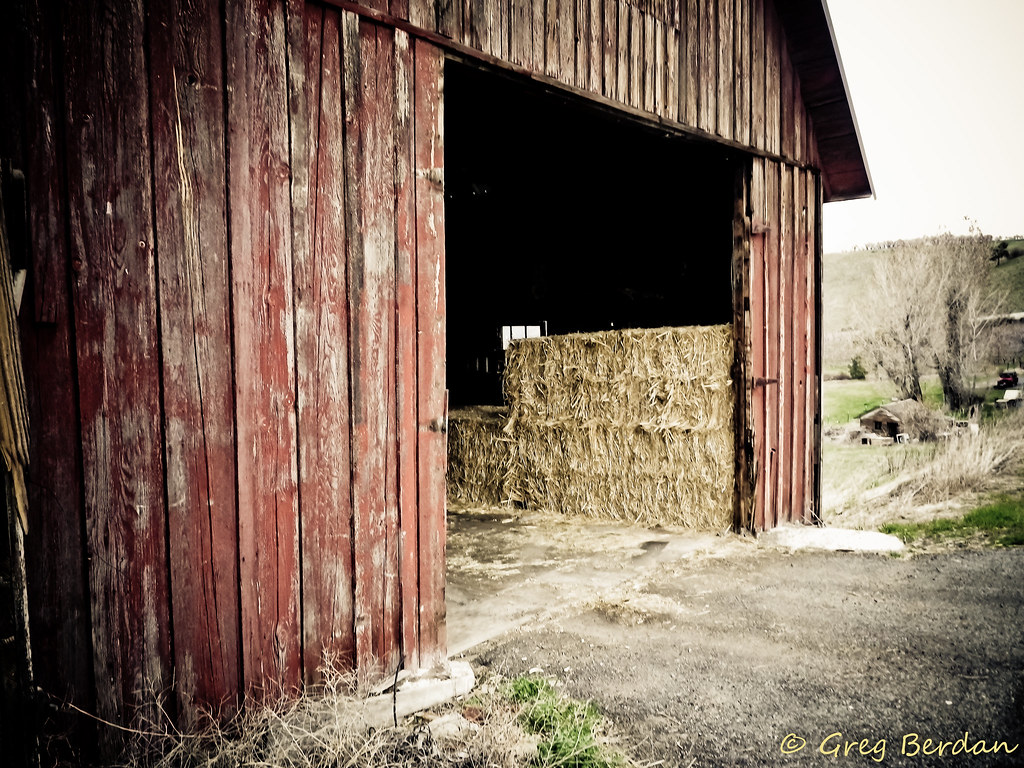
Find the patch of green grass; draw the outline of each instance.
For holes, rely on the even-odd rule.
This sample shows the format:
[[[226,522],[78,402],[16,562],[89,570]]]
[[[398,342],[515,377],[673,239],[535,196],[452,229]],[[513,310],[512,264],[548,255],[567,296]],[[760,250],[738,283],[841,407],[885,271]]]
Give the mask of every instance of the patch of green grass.
[[[990,504],[978,508],[959,519],[943,519],[913,524],[890,523],[882,526],[880,531],[898,536],[905,544],[926,538],[939,539],[952,537],[967,538],[980,534],[985,534],[990,543],[999,546],[1024,546],[1024,495],[1014,496],[1003,495]]]
[[[591,705],[564,696],[548,682],[541,678],[529,676],[517,678],[508,684],[505,693],[509,700],[522,707],[519,720],[524,729],[541,737],[537,755],[532,764],[541,768],[621,768],[628,764],[622,756],[605,749],[596,740],[601,721],[600,713]]]
[[[835,380],[823,382],[822,396],[823,400],[823,413],[825,423],[844,423],[861,415],[884,403],[889,402],[896,393],[895,387],[887,380],[870,379],[866,380]]]

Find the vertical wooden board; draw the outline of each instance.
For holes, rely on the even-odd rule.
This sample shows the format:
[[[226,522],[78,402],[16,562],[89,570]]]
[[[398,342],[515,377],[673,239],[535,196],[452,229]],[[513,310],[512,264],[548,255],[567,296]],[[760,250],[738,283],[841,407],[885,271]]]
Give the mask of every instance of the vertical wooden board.
[[[681,71],[680,48],[680,37],[679,30],[673,26],[666,25],[665,30],[666,39],[665,68],[666,79],[665,84],[665,116],[672,121],[681,121],[680,106],[680,75]]]
[[[512,62],[521,66],[534,67],[532,26],[533,22],[533,4],[528,0],[512,0],[511,12],[510,47],[510,58]]]
[[[618,79],[618,42],[619,38],[618,23],[619,16],[617,0],[602,0],[603,14],[603,81],[602,94],[608,98],[614,98],[616,94],[616,86]]]
[[[532,56],[531,65],[534,72],[545,72],[546,61],[545,56],[545,33],[546,5],[544,0],[526,0],[530,9],[532,26],[531,30],[532,40]]]
[[[792,373],[793,339],[793,170],[790,165],[781,165],[780,201],[781,239],[780,278],[780,373],[779,377],[780,399],[780,480],[779,501],[783,519],[788,522],[793,521],[793,475],[792,448],[794,403]]]
[[[444,36],[457,41],[463,40],[464,26],[464,12],[462,0],[434,0],[436,17],[436,31]]]
[[[752,375],[755,380],[767,378],[766,362],[766,284],[765,261],[765,235],[761,233],[752,236],[750,313],[752,346],[751,355]],[[755,470],[756,482],[754,506],[754,525],[756,530],[763,530],[765,526],[765,483],[767,467],[767,442],[765,438],[765,415],[767,384],[755,384],[752,394],[751,408],[753,413]]]
[[[664,118],[667,114],[667,102],[666,98],[667,88],[667,41],[665,23],[656,18],[654,24],[655,46],[655,62],[654,67],[655,77],[654,112]]]
[[[682,61],[680,73],[680,111],[684,123],[695,128],[698,122],[700,81],[698,76],[700,61],[700,11],[699,0],[680,0],[681,4],[685,3],[686,12],[680,28],[684,38],[681,42],[680,54]]]
[[[46,323],[59,323],[61,312],[67,312],[67,247],[64,238],[65,224],[64,189],[61,185],[58,147],[61,133],[59,104],[61,100],[56,63],[60,47],[59,20],[56,16],[56,6],[43,0],[31,0],[27,5],[27,32],[30,75],[27,79],[27,108],[25,130],[31,140],[26,142],[25,150],[29,167],[26,176],[34,181],[28,185],[31,246],[30,270],[33,286],[32,295],[35,320]]]
[[[395,417],[395,270],[394,97],[393,40],[389,30],[370,23],[350,23],[346,13],[344,43],[345,55],[347,215],[351,354],[352,466],[352,502],[355,562],[355,630],[357,667],[363,679],[371,679],[391,670],[397,661],[397,627],[391,623],[392,575],[397,575],[397,546],[390,538],[393,518],[397,520],[396,436],[393,432]],[[350,66],[350,48],[357,47],[358,65]]]
[[[444,248],[443,53],[428,43],[417,40],[415,44],[415,126],[416,278],[418,425],[420,643],[420,665],[427,666],[443,659],[446,652],[445,608],[445,484],[446,448],[443,430],[445,419],[445,277]]]
[[[490,51],[491,44],[490,37],[490,14],[491,0],[468,0],[468,44],[472,47],[486,53]]]
[[[781,437],[780,420],[781,410],[780,362],[782,322],[782,312],[780,288],[781,248],[780,227],[780,165],[766,161],[765,168],[766,210],[768,229],[766,254],[767,290],[767,362],[768,378],[776,380],[765,393],[768,400],[766,436],[768,451],[768,467],[766,491],[766,528],[775,527],[781,519],[780,498],[780,452]]]
[[[558,58],[556,78],[562,83],[571,85],[575,84],[576,0],[552,0],[558,4]]]
[[[495,20],[496,31],[492,33],[492,55],[504,61],[510,60],[511,33],[512,0],[495,0],[496,7]]]
[[[819,416],[819,382],[817,344],[818,324],[820,320],[816,303],[818,258],[816,243],[817,212],[816,207],[816,178],[813,171],[805,171],[805,212],[804,229],[806,264],[805,311],[806,380],[805,419],[807,434],[805,445],[805,522],[814,524],[817,513],[817,503],[815,487],[815,469],[818,462],[817,448],[821,426]]]
[[[589,85],[590,53],[591,36],[590,23],[590,14],[589,10],[590,0],[574,0],[575,24],[575,49],[574,58],[575,64],[574,83],[578,88],[587,89]]]
[[[717,0],[700,0],[699,57],[698,67],[699,97],[697,127],[711,133],[715,132],[717,119],[718,73],[718,35]]]
[[[641,102],[644,109],[648,112],[652,113],[656,111],[657,99],[657,91],[659,84],[657,69],[657,52],[656,19],[651,13],[643,13],[641,17],[643,21],[643,44],[642,82],[641,86],[642,98]]]
[[[778,154],[781,150],[781,128],[780,121],[781,91],[781,27],[773,5],[765,0],[764,6],[765,28],[765,57],[766,61],[765,72],[765,116],[766,150]]]
[[[822,289],[823,285],[822,220],[823,189],[820,171],[813,171],[813,187],[809,194],[809,208],[813,214],[808,226],[811,233],[814,264],[813,272],[814,278],[812,297],[813,316],[815,321],[813,339],[813,370],[815,390],[813,402],[814,422],[815,426],[812,445],[812,460],[813,472],[811,496],[812,500],[812,522],[819,525],[822,521],[821,477],[822,463],[822,406],[823,318]]]
[[[32,656],[48,663],[34,665],[35,685],[62,701],[70,701],[89,712],[97,711],[93,697],[91,633],[88,618],[89,598],[81,501],[80,422],[75,396],[75,354],[68,280],[70,261],[66,233],[67,199],[63,178],[63,129],[60,103],[64,98],[57,76],[60,49],[59,21],[50,3],[32,2],[28,10],[30,76],[27,80],[26,133],[34,139],[26,143],[26,177],[36,181],[27,187],[29,213],[30,259],[27,293],[19,317],[29,411],[30,459],[26,472],[32,532],[25,539]]]
[[[544,8],[544,34],[545,44],[544,73],[551,77],[557,78],[559,70],[559,41],[560,37],[559,28],[559,0],[535,0],[538,4],[542,4]]]
[[[411,24],[419,28],[430,31],[437,31],[437,4],[438,0],[408,0],[409,6],[409,14],[408,18]],[[472,44],[467,40],[463,40],[468,44]]]
[[[70,249],[81,426],[86,535],[98,716],[117,723],[129,723],[138,707],[147,715],[157,714],[153,704],[171,685],[163,465],[160,423],[160,380],[150,152],[149,97],[143,50],[145,20],[141,4],[123,1],[102,15],[80,5],[65,7],[65,101]]]
[[[162,455],[161,446],[156,291],[153,256],[150,144],[147,82],[142,51],[144,16],[138,4],[124,2],[103,18],[77,7],[67,9],[65,35],[66,117],[68,198],[80,407],[86,533],[98,713],[107,720],[128,722],[139,704],[145,714],[156,714],[150,704],[169,686],[169,646]]]
[[[795,159],[796,139],[796,127],[794,75],[788,51],[785,46],[785,38],[783,35],[782,39],[780,71],[781,75],[780,90],[780,110],[781,154],[788,159]]]
[[[604,10],[604,0],[588,0],[588,5],[590,21],[589,26],[589,64],[586,88],[594,94],[602,94],[602,80],[604,65],[604,36],[603,32]]]
[[[224,115],[223,33],[218,3],[155,0],[150,6],[152,120],[154,140],[156,230],[160,301],[164,424],[172,612],[174,627],[175,684],[180,710],[187,723],[195,723],[202,705],[218,706],[236,698],[239,692],[238,660],[239,652],[238,560],[235,485],[234,405],[231,334]]]
[[[254,3],[228,5],[226,29],[230,239],[234,325],[240,578],[243,685],[252,692],[276,693],[276,689],[291,690],[301,679],[299,604],[297,472],[296,452],[289,145],[284,21],[281,4],[272,0]]]
[[[618,18],[617,72],[617,77],[615,93],[615,99],[621,103],[625,104],[629,103],[630,87],[630,9],[625,0],[618,0]]]
[[[800,84],[798,76],[794,69],[793,81],[794,137],[794,159],[798,162],[804,162],[808,161],[806,146],[807,118],[800,90]]]
[[[750,105],[751,97],[751,42],[750,38],[751,10],[751,0],[736,0],[734,20],[735,26],[734,30],[736,65],[735,104],[735,122],[734,139],[743,144],[749,146],[751,142]]]
[[[298,482],[302,528],[302,588],[303,671],[305,681],[318,681],[326,661],[344,669],[354,667],[353,602],[353,563],[351,522],[348,315],[345,239],[344,119],[340,19],[338,12],[307,7],[306,100],[309,106],[308,135],[308,229],[311,249],[306,258],[294,261],[296,370],[299,448]]]
[[[749,0],[751,11],[751,58],[750,82],[751,88],[750,109],[751,145],[758,149],[766,149],[765,116],[765,79],[766,61],[764,15],[764,0]]]
[[[735,67],[736,51],[734,45],[734,14],[735,4],[734,0],[718,0],[718,32],[717,45],[718,67],[717,80],[718,84],[717,99],[717,133],[725,139],[732,139],[735,117]]]
[[[629,6],[628,12],[629,18],[628,59],[629,65],[628,104],[636,108],[641,108],[643,104],[643,95],[642,91],[643,83],[643,21],[640,11],[634,6]]]
[[[401,647],[406,669],[419,667],[419,530],[417,446],[418,388],[416,293],[416,229],[414,108],[415,104],[415,66],[412,40],[399,30],[395,39],[395,90],[396,204],[396,285],[397,371],[396,375],[399,531],[401,622],[402,632]]]
[[[806,256],[804,230],[805,218],[803,214],[805,189],[803,184],[804,172],[795,168],[793,176],[793,310],[792,314],[793,336],[792,352],[793,430],[792,460],[793,468],[793,521],[802,521],[805,516],[805,480],[806,398],[807,394],[806,385]]]

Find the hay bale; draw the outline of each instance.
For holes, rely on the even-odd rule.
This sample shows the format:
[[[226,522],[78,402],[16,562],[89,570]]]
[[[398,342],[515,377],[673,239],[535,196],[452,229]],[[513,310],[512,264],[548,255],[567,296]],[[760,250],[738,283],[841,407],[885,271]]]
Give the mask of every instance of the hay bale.
[[[508,349],[504,382],[509,411],[506,433],[512,440],[505,481],[505,497],[528,507],[631,521],[644,524],[674,524],[706,529],[729,526],[732,517],[734,461],[733,396],[730,375],[733,351],[730,326],[713,326],[601,332],[516,341]]]
[[[470,504],[496,505],[502,502],[502,487],[511,453],[510,448],[511,440],[504,432],[507,420],[507,408],[487,406],[476,406],[450,411],[448,421],[448,467],[446,477],[448,498],[454,501]]]

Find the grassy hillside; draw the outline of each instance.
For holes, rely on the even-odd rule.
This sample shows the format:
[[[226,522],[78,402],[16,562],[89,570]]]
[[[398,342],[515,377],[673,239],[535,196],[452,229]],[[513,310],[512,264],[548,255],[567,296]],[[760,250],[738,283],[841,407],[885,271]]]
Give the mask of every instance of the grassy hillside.
[[[996,290],[1004,290],[1008,291],[1007,311],[1014,312],[1024,311],[1024,240],[1010,240],[1009,245],[1009,252],[1016,257],[1001,263],[993,269],[990,275],[990,283]]]

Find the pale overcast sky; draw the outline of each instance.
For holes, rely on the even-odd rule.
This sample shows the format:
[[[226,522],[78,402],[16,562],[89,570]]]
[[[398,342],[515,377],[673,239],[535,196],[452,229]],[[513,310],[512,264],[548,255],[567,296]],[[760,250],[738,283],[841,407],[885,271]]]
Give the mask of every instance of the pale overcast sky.
[[[983,232],[997,236],[1024,234],[1024,0],[827,0],[874,185],[876,199],[826,204],[823,223],[824,250],[831,253],[878,241],[966,230],[965,217],[975,220]]]

